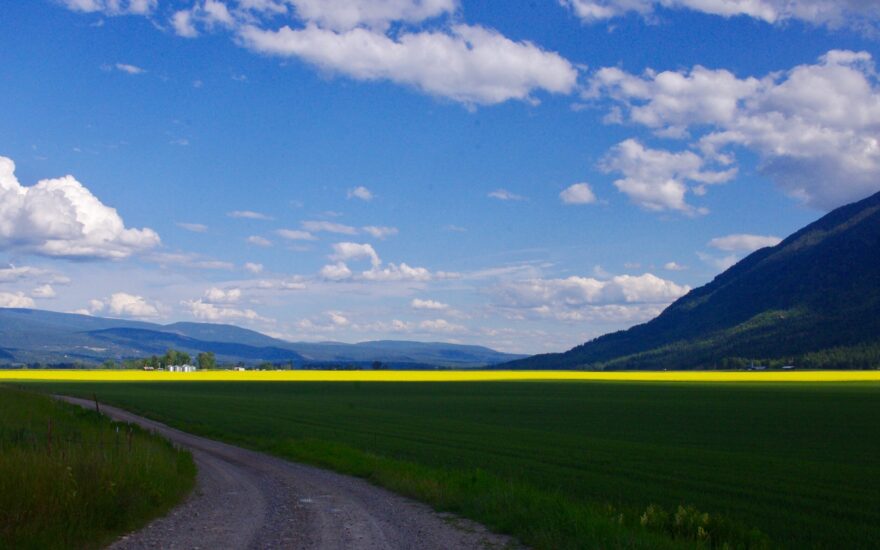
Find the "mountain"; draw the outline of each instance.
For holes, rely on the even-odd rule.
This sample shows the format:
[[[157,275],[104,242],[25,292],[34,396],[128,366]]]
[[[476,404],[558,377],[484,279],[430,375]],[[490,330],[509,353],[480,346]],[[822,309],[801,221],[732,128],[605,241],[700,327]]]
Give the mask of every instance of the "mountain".
[[[182,322],[166,325],[29,309],[0,308],[0,363],[77,363],[97,364],[109,359],[117,360],[163,354],[169,347],[195,355],[203,351],[214,352],[219,362],[256,364],[261,362],[286,363],[290,361],[299,366],[370,366],[376,360],[392,368],[458,367],[463,368],[481,367],[524,357],[500,352],[484,347],[441,343],[428,343],[404,341],[384,341],[350,344],[335,342],[289,342],[233,325]]]
[[[687,293],[650,322],[603,336],[562,353],[541,355],[505,364],[500,368],[549,369],[687,369],[741,366],[755,360],[793,361],[798,366],[848,367],[877,365],[880,360],[880,193],[860,201],[837,209],[785,239],[780,244],[754,252],[704,286]]]

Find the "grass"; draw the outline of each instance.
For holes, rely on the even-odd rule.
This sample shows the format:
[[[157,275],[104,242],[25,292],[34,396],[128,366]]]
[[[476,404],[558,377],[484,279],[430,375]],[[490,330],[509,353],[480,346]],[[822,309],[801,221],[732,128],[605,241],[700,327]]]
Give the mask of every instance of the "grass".
[[[876,548],[880,528],[880,383],[744,384],[607,382],[307,383],[162,382],[136,383],[59,382],[48,385],[53,391],[89,395],[95,390],[100,398],[193,432],[351,473],[512,534],[538,549],[703,546],[810,548]]]
[[[97,548],[123,533],[138,528],[154,517],[162,515],[185,496],[195,484],[195,466],[189,453],[177,450],[164,440],[135,428],[113,422],[97,413],[53,400],[46,396],[0,387],[0,548]]]

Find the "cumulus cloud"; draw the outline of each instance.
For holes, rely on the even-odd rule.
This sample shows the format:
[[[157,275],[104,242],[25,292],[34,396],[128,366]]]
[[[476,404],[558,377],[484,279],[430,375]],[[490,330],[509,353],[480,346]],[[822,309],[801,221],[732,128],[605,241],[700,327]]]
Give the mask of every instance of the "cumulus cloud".
[[[390,236],[396,235],[399,233],[398,229],[394,227],[380,226],[366,226],[361,229],[365,232],[377,239],[384,239]]]
[[[361,275],[365,280],[374,281],[425,281],[430,280],[432,276],[429,270],[423,267],[412,267],[404,263],[397,264],[389,262],[386,266],[382,267],[376,265],[368,271],[364,271]]]
[[[501,188],[493,191],[487,194],[487,197],[503,201],[518,201],[525,200],[525,197],[513,193],[505,189]]]
[[[235,211],[232,211],[226,214],[229,217],[239,219],[245,219],[262,220],[266,221],[274,219],[270,216],[259,212],[247,210],[239,210]]]
[[[258,274],[262,272],[264,268],[263,264],[251,262],[247,262],[243,265],[244,269],[254,274]]]
[[[290,240],[296,240],[300,241],[304,240],[308,241],[312,241],[316,240],[316,237],[308,231],[287,229],[280,229],[276,231],[277,235],[285,239]]]
[[[438,301],[430,300],[424,300],[416,298],[412,300],[410,304],[413,309],[426,310],[444,310],[449,308],[448,304],[443,303]]]
[[[20,292],[15,293],[5,292],[0,292],[0,308],[34,308],[35,304],[34,300]]]
[[[156,7],[159,0],[60,0],[62,4],[70,10],[89,13],[99,13],[107,16],[126,15],[149,15]]]
[[[349,199],[356,198],[365,201],[369,201],[373,199],[373,195],[370,190],[363,186],[358,186],[357,188],[351,189],[347,192],[347,198]]]
[[[561,4],[568,7],[585,22],[596,22],[633,13],[646,17],[652,16],[657,8],[676,9],[687,9],[722,17],[745,16],[769,23],[777,23],[793,19],[817,25],[825,25],[834,28],[844,25],[863,27],[870,22],[880,21],[880,6],[870,0],[560,0]]]
[[[566,204],[590,204],[596,202],[596,198],[589,184],[587,183],[577,183],[568,187],[559,194],[561,200]]]
[[[49,284],[45,284],[39,286],[35,288],[31,291],[31,296],[35,298],[46,299],[52,298],[56,297],[56,292],[53,287]]]
[[[341,242],[333,244],[333,253],[330,258],[339,262],[344,262],[354,260],[369,259],[374,267],[378,266],[382,263],[377,253],[372,245],[365,243]]]
[[[866,52],[831,50],[813,64],[806,64],[759,78],[739,78],[727,71],[695,67],[691,70],[656,72],[649,70],[641,75],[632,75],[615,68],[599,70],[590,82],[588,97],[611,99],[616,120],[641,124],[666,137],[690,138],[690,132],[700,132],[691,145],[705,158],[727,166],[735,162],[731,148],[742,147],[754,152],[760,160],[759,170],[778,184],[786,193],[810,206],[827,210],[864,197],[880,189],[880,85],[872,56]],[[680,185],[667,185],[667,207],[682,205]],[[732,169],[716,174],[723,179]]]
[[[690,287],[665,280],[649,273],[637,276],[629,275],[618,275],[605,280],[574,276],[563,279],[550,279],[538,278],[500,283],[492,291],[496,305],[504,309],[510,309],[515,316],[529,314],[569,321],[591,319],[609,322],[620,322],[632,320],[641,320],[648,314],[655,315],[665,306],[689,291]]]
[[[48,270],[29,266],[18,266],[10,265],[7,267],[0,268],[0,283],[11,282],[26,279],[33,281],[41,280],[52,283],[65,284],[69,282],[68,278]]]
[[[189,38],[197,37],[199,33],[197,25],[201,26],[208,30],[212,30],[217,27],[226,28],[232,28],[237,24],[237,20],[225,3],[218,0],[202,0],[194,3],[190,9],[176,11],[171,18],[172,27],[178,36]]]
[[[258,52],[288,57],[297,57],[326,70],[342,74],[358,80],[386,80],[416,88],[426,93],[469,104],[494,104],[513,99],[533,101],[533,91],[542,90],[553,93],[570,93],[576,85],[577,71],[569,62],[557,54],[543,50],[529,42],[514,42],[494,30],[463,24],[454,25],[447,31],[402,32],[393,37],[374,30],[360,27],[339,31],[323,28],[310,21],[303,29],[293,29],[287,26],[273,31],[246,24],[239,30],[239,38],[246,47]]]
[[[217,287],[211,287],[204,292],[204,301],[215,304],[228,304],[237,302],[241,299],[242,293],[241,289],[237,288],[222,289]]]
[[[728,235],[728,236],[713,238],[708,242],[708,246],[724,251],[731,252],[747,253],[752,252],[761,248],[774,246],[782,242],[779,237],[767,235],[737,234]]]
[[[325,232],[348,235],[355,235],[359,232],[356,228],[347,225],[326,221],[303,221],[301,224],[304,229],[311,232]]]
[[[694,207],[687,202],[686,193],[692,192],[698,195],[703,194],[706,185],[726,182],[736,175],[736,168],[720,171],[709,171],[704,169],[705,159],[690,150],[675,153],[663,150],[649,149],[636,140],[630,138],[620,143],[611,150],[602,161],[600,165],[603,171],[620,173],[623,177],[614,181],[615,188],[629,196],[631,201],[645,209],[654,211],[673,210],[689,214],[697,214],[706,213],[704,209]]]
[[[333,281],[338,281],[350,278],[352,276],[352,272],[344,262],[339,262],[323,266],[319,273],[322,278]]]
[[[180,303],[186,307],[194,318],[211,322],[250,321],[265,321],[270,320],[261,316],[255,311],[251,309],[240,309],[233,307],[205,302],[204,300],[199,299],[197,300],[188,300]]]
[[[112,315],[123,317],[142,318],[154,318],[159,316],[159,310],[157,306],[148,302],[144,297],[121,292],[113,293],[109,298],[102,300],[91,300],[89,306],[88,310],[90,314],[94,314],[105,311]]]
[[[157,246],[160,242],[158,234],[151,229],[131,229],[126,227],[116,210],[105,205],[72,176],[42,180],[29,187],[22,186],[15,176],[15,165],[11,159],[0,156],[0,248],[19,249],[46,256],[71,258],[120,259]]]

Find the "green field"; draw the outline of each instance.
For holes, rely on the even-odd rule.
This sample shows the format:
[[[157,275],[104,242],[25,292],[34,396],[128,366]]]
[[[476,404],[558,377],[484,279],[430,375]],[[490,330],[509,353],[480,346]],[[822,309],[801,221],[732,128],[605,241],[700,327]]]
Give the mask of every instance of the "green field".
[[[633,547],[659,545],[658,532],[667,541],[703,540],[704,547],[728,541],[734,546],[760,545],[763,538],[750,530],[759,529],[775,548],[876,548],[880,542],[880,384],[806,384],[510,383],[155,383],[51,383],[52,391],[90,395],[196,433],[349,472],[482,521],[540,548]],[[675,512],[681,504],[709,514],[708,519],[691,511],[675,520]],[[652,503],[664,508],[668,517],[656,511],[644,514]]]
[[[195,466],[189,453],[177,450],[164,440],[134,428],[129,432],[129,425],[113,423],[93,412],[53,400],[45,396],[0,387],[0,548],[96,548],[166,512],[188,494],[195,481]]]

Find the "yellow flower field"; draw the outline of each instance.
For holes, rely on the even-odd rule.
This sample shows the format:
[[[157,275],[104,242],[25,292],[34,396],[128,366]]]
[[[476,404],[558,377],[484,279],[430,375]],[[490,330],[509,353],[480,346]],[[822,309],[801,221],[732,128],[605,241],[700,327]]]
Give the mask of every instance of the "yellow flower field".
[[[0,381],[123,381],[137,382],[160,381],[238,381],[287,382],[466,382],[489,381],[618,381],[699,382],[880,382],[880,370],[868,371],[758,371],[696,372],[692,371],[634,372],[544,371],[345,371],[319,370],[269,371],[208,371],[187,373],[131,370],[0,370]]]

